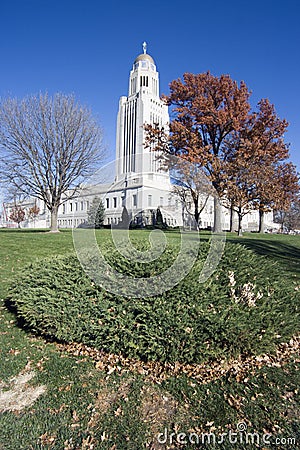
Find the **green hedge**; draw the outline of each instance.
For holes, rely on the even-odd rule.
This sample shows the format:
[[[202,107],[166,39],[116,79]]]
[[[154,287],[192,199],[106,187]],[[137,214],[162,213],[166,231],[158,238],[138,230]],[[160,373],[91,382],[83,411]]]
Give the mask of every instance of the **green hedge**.
[[[202,284],[198,281],[200,269],[207,255],[209,243],[202,243],[198,259],[188,276],[171,290],[155,297],[131,298],[111,294],[97,286],[86,276],[74,255],[46,259],[27,267],[17,278],[8,301],[15,307],[17,315],[25,327],[36,333],[65,342],[81,342],[106,351],[143,359],[173,362],[198,363],[216,358],[226,358],[272,351],[278,342],[286,341],[299,330],[299,300],[295,288],[277,265],[237,244],[226,244],[224,255],[217,269],[207,282]],[[136,263],[132,266],[112,248],[107,248],[106,256],[121,272],[148,276],[161,271],[171,258],[169,248],[159,261],[146,264]],[[255,305],[251,305],[251,299],[255,301]],[[173,254],[177,251],[174,245]]]

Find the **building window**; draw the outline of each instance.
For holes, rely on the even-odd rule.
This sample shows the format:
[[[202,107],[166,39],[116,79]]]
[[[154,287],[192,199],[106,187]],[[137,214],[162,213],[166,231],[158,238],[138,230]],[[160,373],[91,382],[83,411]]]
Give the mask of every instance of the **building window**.
[[[106,207],[108,210],[109,206],[109,198],[106,198]]]
[[[133,207],[137,207],[137,196],[135,193],[133,196]]]
[[[148,206],[151,207],[152,205],[152,195],[148,195]]]
[[[70,211],[71,213],[73,209],[73,205],[70,201]]]
[[[117,206],[117,197],[113,197],[113,207],[116,208]]]
[[[62,214],[65,214],[65,208],[66,210],[65,206],[67,205],[63,204],[62,207],[63,211],[62,209]]]
[[[75,202],[75,211],[78,211],[78,204],[79,203]]]
[[[84,203],[85,202],[81,201],[81,210],[85,209],[84,208]]]

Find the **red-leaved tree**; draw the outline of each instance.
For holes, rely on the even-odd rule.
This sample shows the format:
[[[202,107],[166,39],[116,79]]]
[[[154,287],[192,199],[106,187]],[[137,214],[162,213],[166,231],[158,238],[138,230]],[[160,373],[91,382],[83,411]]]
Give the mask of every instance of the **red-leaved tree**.
[[[200,166],[202,170],[211,182],[218,196],[222,198],[226,191],[226,177],[225,166],[228,150],[227,141],[233,132],[238,132],[243,126],[248,117],[250,109],[248,88],[244,82],[238,83],[232,80],[229,75],[214,76],[208,72],[200,74],[185,73],[182,79],[175,80],[170,83],[170,94],[164,97],[171,110],[171,119],[169,130],[163,130],[156,126],[150,126],[146,127],[148,135],[147,145],[160,151],[166,155],[176,155]],[[214,207],[214,231],[221,231],[221,208],[218,200],[215,196]]]
[[[10,214],[9,216],[10,220],[17,223],[18,224],[18,228],[20,228],[21,224],[21,222],[23,222],[25,218],[25,213],[24,209],[20,206],[15,205],[12,209]]]

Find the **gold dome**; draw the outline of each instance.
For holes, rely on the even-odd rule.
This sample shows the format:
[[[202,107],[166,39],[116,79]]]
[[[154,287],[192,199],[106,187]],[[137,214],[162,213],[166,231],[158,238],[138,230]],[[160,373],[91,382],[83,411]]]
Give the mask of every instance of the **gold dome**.
[[[153,59],[150,55],[146,53],[141,53],[143,54],[138,55],[134,62],[135,63],[137,63],[139,61],[144,61],[142,60],[147,61],[145,60],[152,62],[150,63],[155,64]]]

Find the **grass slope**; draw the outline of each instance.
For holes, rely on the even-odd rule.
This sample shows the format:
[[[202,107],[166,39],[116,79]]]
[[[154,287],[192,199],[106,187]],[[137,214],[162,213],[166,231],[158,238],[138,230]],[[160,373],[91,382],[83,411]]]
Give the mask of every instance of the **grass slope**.
[[[33,371],[36,375],[27,385],[46,386],[47,391],[32,405],[21,411],[0,413],[0,450],[58,449],[73,450],[77,449],[132,450],[170,448],[196,449],[197,445],[188,443],[182,446],[172,438],[170,444],[170,435],[173,431],[178,438],[178,432],[215,433],[218,437],[223,432],[235,431],[238,423],[245,423],[249,431],[255,431],[261,435],[265,432],[272,434],[270,445],[260,443],[259,448],[299,448],[299,392],[300,376],[297,355],[292,355],[288,364],[263,365],[260,369],[251,369],[247,375],[240,378],[233,370],[206,384],[184,373],[155,383],[143,374],[129,371],[120,373],[114,364],[103,370],[87,355],[59,351],[54,343],[48,343],[25,332],[16,326],[14,316],[1,306],[0,315],[1,357],[0,376],[3,391],[9,391],[13,383],[12,378],[23,372]],[[28,263],[45,256],[62,255],[72,250],[72,237],[69,231],[54,235],[38,231],[0,231],[0,254],[1,276],[0,296],[3,300],[7,295],[12,276]],[[262,236],[246,235],[241,242],[258,253],[266,255],[272,261],[279,261],[287,278],[299,282],[299,260],[300,238],[296,236]],[[247,449],[259,447],[242,441],[235,445],[227,439],[221,444],[211,445],[207,440],[198,448]],[[169,443],[158,445],[157,433],[163,433],[167,429]],[[107,230],[98,233],[100,243],[107,239]],[[237,242],[235,235],[229,235],[227,239]]]

